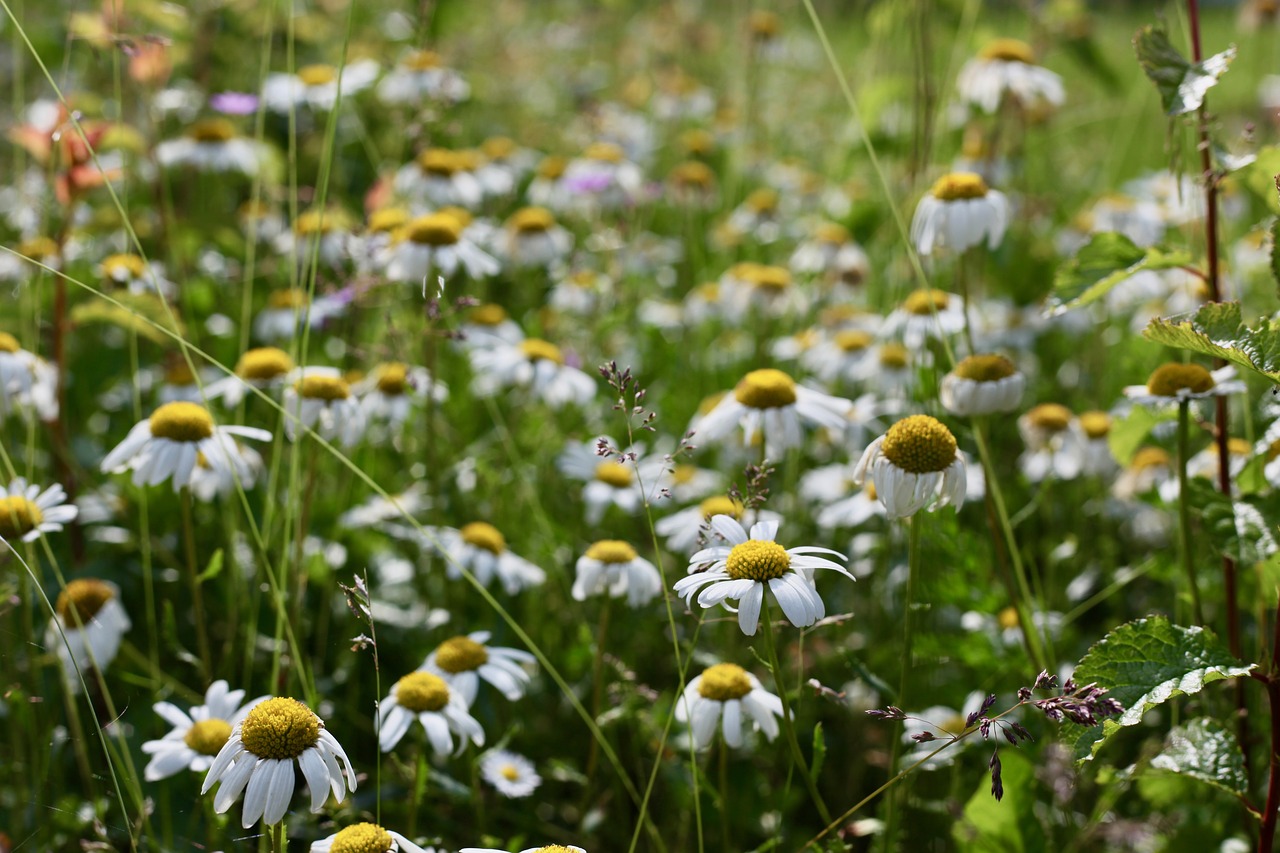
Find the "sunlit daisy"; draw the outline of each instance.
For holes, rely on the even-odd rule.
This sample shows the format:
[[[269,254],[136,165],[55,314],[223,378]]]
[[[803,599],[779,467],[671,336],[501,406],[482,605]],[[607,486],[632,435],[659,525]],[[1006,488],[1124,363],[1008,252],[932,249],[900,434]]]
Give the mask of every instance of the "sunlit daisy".
[[[333,109],[339,96],[339,87],[344,98],[370,86],[378,76],[379,66],[375,60],[366,59],[353,62],[340,69],[330,65],[318,64],[303,66],[294,73],[275,73],[268,75],[263,85],[262,100],[265,107],[274,112],[286,113],[298,107],[307,106],[315,110],[326,111]]]
[[[188,484],[193,496],[204,502],[212,502],[216,497],[231,495],[238,488],[249,490],[254,487],[265,466],[262,456],[253,448],[238,442],[231,442],[228,449],[232,456],[232,466],[212,466],[203,455],[197,455],[197,464],[193,469]]]
[[[305,367],[295,369],[287,379],[283,397],[285,410],[290,416],[285,419],[285,431],[291,440],[295,440],[307,429],[313,429],[325,440],[338,440],[345,446],[354,445],[360,438],[366,426],[365,414],[352,393],[351,387],[338,369],[326,367]]]
[[[481,585],[488,586],[496,577],[507,593],[513,595],[524,589],[541,585],[547,577],[544,570],[509,550],[504,536],[494,525],[481,521],[473,521],[457,529],[442,527],[432,528],[430,532],[442,553],[447,556],[446,572],[451,579],[461,579],[463,568],[470,572]]]
[[[490,347],[472,350],[470,356],[475,375],[472,385],[472,391],[480,397],[493,396],[501,389],[509,387],[527,388],[554,410],[570,403],[582,405],[594,398],[597,384],[592,377],[575,367],[566,364],[564,352],[557,346],[543,339],[528,338],[512,344],[495,343]]]
[[[310,794],[310,810],[316,814],[322,809],[331,791],[338,803],[356,789],[356,775],[343,748],[326,728],[324,722],[304,703],[285,697],[274,697],[258,702],[233,729],[227,741],[215,758],[201,789],[202,796],[218,783],[222,783],[214,801],[214,811],[219,814],[227,812],[237,798],[244,794],[242,826],[247,829],[260,820],[266,825],[277,824],[284,818],[295,790],[295,771],[300,770]]]
[[[825,606],[810,577],[814,569],[831,569],[852,579],[852,575],[841,565],[815,554],[830,554],[844,560],[844,554],[812,545],[786,549],[774,540],[780,523],[775,521],[757,522],[748,533],[738,521],[728,515],[715,515],[710,521],[713,530],[729,544],[711,546],[690,556],[689,575],[675,582],[674,589],[691,606],[696,592],[699,606],[706,608],[721,604],[731,611],[730,600],[737,601],[738,624],[745,635],[752,636],[757,630],[766,584],[789,622],[798,627],[808,627],[825,615]]]
[[[15,337],[5,332],[0,332],[0,418],[6,415],[13,408],[32,406],[41,420],[54,420],[57,416],[57,388],[58,374],[54,367],[33,353],[23,349]]]
[[[172,776],[186,769],[196,772],[204,772],[212,766],[214,759],[229,739],[232,731],[255,705],[269,697],[263,696],[244,703],[245,690],[230,690],[226,680],[217,680],[206,691],[204,704],[193,706],[185,713],[170,702],[162,701],[153,705],[153,710],[174,728],[164,738],[145,742],[141,751],[152,756],[143,774],[147,781],[155,781]]]
[[[657,521],[654,527],[656,533],[665,538],[667,549],[675,553],[687,553],[697,548],[699,536],[704,534],[708,540],[717,543],[725,541],[709,524],[711,518],[716,515],[727,515],[739,521],[746,528],[758,521],[781,522],[781,516],[769,510],[747,510],[742,503],[724,495],[717,495],[705,499],[698,503]]]
[[[993,354],[968,356],[959,362],[941,381],[939,394],[940,402],[950,413],[960,416],[977,416],[1009,411],[1018,407],[1026,385],[1025,378],[1006,357]]]
[[[581,155],[568,163],[559,181],[567,190],[574,205],[587,212],[598,208],[614,209],[638,200],[643,189],[643,174],[636,164],[628,160],[624,148],[609,142],[597,142],[588,146]]]
[[[758,431],[763,433],[766,451],[771,456],[802,443],[802,422],[825,427],[838,432],[843,430],[853,405],[849,400],[831,396],[797,384],[788,374],[776,369],[768,368],[749,372],[718,404],[693,426],[700,440],[715,441],[741,425],[744,443],[750,447]]]
[[[966,497],[966,467],[953,435],[942,423],[927,415],[913,415],[899,421],[869,445],[859,461],[854,473],[855,481],[863,485],[869,480],[874,484],[876,497],[885,507],[889,518],[906,518],[927,507],[932,511],[948,505],[961,507]]]
[[[424,671],[416,671],[399,679],[379,707],[379,745],[383,752],[392,750],[409,730],[415,719],[422,724],[434,753],[441,756],[449,755],[453,750],[453,735],[459,735],[458,752],[464,749],[468,739],[478,746],[484,745],[484,732],[479,723],[468,713],[467,703],[461,693],[454,689],[440,676]]]
[[[428,50],[416,50],[404,55],[378,85],[377,96],[383,103],[397,105],[401,104],[416,105],[428,100],[452,103],[464,101],[470,96],[470,87],[461,74],[455,70],[444,66],[438,54]]]
[[[1118,498],[1126,501],[1135,499],[1153,490],[1157,490],[1163,500],[1170,502],[1176,499],[1179,489],[1176,472],[1171,455],[1161,448],[1153,446],[1144,446],[1135,453],[1125,468],[1117,477],[1111,492]]]
[[[951,173],[940,178],[918,203],[911,226],[911,238],[921,255],[930,255],[937,247],[960,253],[985,241],[988,248],[994,250],[1001,241],[1009,220],[1009,206],[1006,197],[998,191],[989,189],[981,176],[973,173]]]
[[[1110,448],[1109,437],[1112,425],[1111,415],[1104,411],[1085,411],[1078,416],[1078,422],[1083,439],[1081,473],[1088,476],[1108,476],[1116,470],[1117,464]]]
[[[104,670],[116,657],[124,636],[131,628],[131,622],[121,603],[119,588],[113,583],[91,578],[68,581],[56,600],[55,614],[45,634],[45,645],[54,651],[62,665],[66,683],[74,693],[80,690],[79,672],[88,682],[91,678],[90,669]]]
[[[1062,77],[1037,64],[1031,47],[1026,42],[1008,38],[1000,38],[992,41],[962,67],[957,78],[957,87],[962,99],[977,106],[989,114],[996,112],[1004,98],[1008,97],[1024,109],[1033,109],[1045,106],[1059,106],[1066,100]]]
[[[503,254],[518,267],[547,267],[564,259],[573,249],[573,236],[555,221],[554,215],[546,208],[534,206],[519,209],[508,218],[502,240]]]
[[[356,231],[359,223],[345,210],[335,207],[326,210],[314,209],[301,212],[294,221],[291,228],[281,233],[275,242],[275,249],[283,255],[293,255],[300,265],[310,266],[313,256],[319,264],[327,268],[340,268],[346,266],[354,254],[353,249],[360,243]]]
[[[447,213],[435,213],[418,217],[409,222],[399,234],[397,240],[386,250],[386,275],[391,280],[423,284],[424,291],[438,292],[437,278],[447,280],[461,271],[470,279],[480,279],[496,274],[501,268],[499,263],[467,238],[457,217]]]
[[[16,541],[33,542],[43,534],[62,530],[64,525],[77,518],[78,510],[75,504],[66,503],[67,494],[60,484],[54,484],[42,490],[36,485],[29,485],[24,478],[17,478],[8,485],[7,490],[0,491],[0,539],[11,543]]]
[[[236,363],[233,376],[229,376],[211,383],[205,387],[206,396],[211,399],[221,399],[229,407],[237,407],[250,388],[266,390],[282,386],[287,376],[295,367],[293,360],[285,351],[275,347],[262,347],[248,350],[240,356]]]
[[[311,843],[310,853],[430,853],[399,833],[384,828],[376,824],[364,822],[350,825],[332,835]]]
[[[483,199],[484,191],[472,168],[472,160],[461,152],[440,148],[427,148],[397,172],[394,181],[395,190],[411,202],[436,206],[456,205],[468,209],[474,209]]]
[[[509,699],[518,700],[527,689],[532,677],[528,668],[536,662],[534,656],[524,650],[487,645],[490,635],[489,631],[476,631],[464,636],[460,635],[444,641],[429,654],[420,669],[441,676],[461,695],[469,707],[475,700],[481,680],[487,682]]]
[[[542,780],[531,761],[521,755],[504,750],[491,750],[480,757],[480,771],[482,778],[504,796],[510,798],[522,798],[531,795],[541,784]]]
[[[1236,368],[1230,364],[1212,371],[1193,363],[1169,362],[1153,371],[1145,385],[1124,387],[1123,392],[1126,397],[1136,403],[1152,406],[1168,406],[1184,402],[1245,392],[1246,388],[1245,382],[1236,380]]]
[[[606,594],[615,598],[626,596],[628,604],[631,608],[641,607],[662,593],[661,575],[654,565],[640,556],[632,545],[622,540],[600,540],[591,545],[575,564],[576,575],[571,594],[575,600],[583,601],[592,596]]]
[[[462,316],[458,331],[460,335],[458,342],[465,349],[484,348],[498,344],[517,345],[525,336],[519,325],[511,320],[503,306],[493,303],[484,303],[471,308]]]
[[[850,495],[833,501],[820,509],[815,519],[819,527],[827,530],[844,527],[857,527],[874,518],[885,516],[888,510],[878,499],[874,481],[869,481]]]
[[[907,348],[914,351],[922,351],[927,340],[953,335],[963,330],[965,323],[965,303],[960,296],[938,289],[921,289],[913,292],[887,316],[882,327],[882,335],[886,337],[899,337]]]
[[[779,696],[766,691],[755,676],[735,664],[721,663],[710,666],[687,684],[676,710],[678,720],[689,723],[694,746],[699,751],[710,746],[719,723],[726,745],[736,748],[743,746],[745,738],[744,722],[753,730],[760,730],[770,742],[779,734],[778,718],[784,713]]]
[[[293,337],[307,323],[312,328],[319,328],[330,319],[342,315],[347,310],[348,301],[332,296],[318,296],[311,300],[304,288],[284,288],[270,292],[266,307],[258,313],[254,320],[253,331],[256,338],[265,341],[274,341]]]

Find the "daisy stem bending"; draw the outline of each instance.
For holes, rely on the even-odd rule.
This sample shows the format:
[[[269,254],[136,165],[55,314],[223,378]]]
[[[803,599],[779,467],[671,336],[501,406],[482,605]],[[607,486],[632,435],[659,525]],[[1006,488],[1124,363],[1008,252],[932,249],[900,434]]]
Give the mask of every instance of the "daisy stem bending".
[[[207,628],[205,619],[200,574],[197,562],[191,492],[189,487],[185,486],[180,490],[180,498],[186,568],[192,596],[193,617],[195,622],[197,648],[201,663],[202,671],[206,678],[212,673],[212,662]]]
[[[830,813],[809,770],[798,742],[792,721],[787,689],[777,655],[773,633],[773,624],[768,597],[764,596],[762,619],[764,625],[763,637],[768,661],[773,673],[775,686],[782,704],[782,724],[791,750],[794,768],[801,774],[813,802],[825,824],[831,823]]]
[[[1179,511],[1179,557],[1187,576],[1187,581],[1192,603],[1194,621],[1196,625],[1204,625],[1201,601],[1195,573],[1190,525],[1190,510],[1187,467],[1189,448],[1189,400],[1179,401],[1178,437],[1177,442],[1178,453]]]

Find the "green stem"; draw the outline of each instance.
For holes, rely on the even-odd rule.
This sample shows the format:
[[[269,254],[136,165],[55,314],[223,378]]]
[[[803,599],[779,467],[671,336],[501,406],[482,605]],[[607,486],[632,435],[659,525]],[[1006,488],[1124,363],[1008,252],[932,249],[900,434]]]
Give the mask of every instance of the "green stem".
[[[729,749],[727,744],[722,741],[718,748],[718,782],[719,790],[722,844],[722,849],[726,851],[735,849],[731,842],[731,821],[728,797],[730,792],[727,780],[727,761]]]
[[[592,669],[592,719],[599,720],[602,702],[604,652],[610,613],[611,598],[606,596],[600,613]],[[599,744],[594,738],[590,745],[589,754],[585,773],[588,783],[585,787],[589,791],[591,790],[590,781],[594,773],[598,759]]]
[[[180,500],[188,581],[191,587],[193,616],[195,622],[197,646],[201,662],[203,674],[207,679],[213,673],[210,646],[204,612],[202,592],[196,551],[192,507],[192,500],[190,488],[185,486],[180,491]]]
[[[287,838],[285,832],[285,824],[283,818],[279,823],[272,825],[270,832],[271,848],[274,853],[287,853]]]
[[[1179,556],[1187,576],[1187,580],[1192,602],[1195,625],[1204,625],[1201,601],[1194,568],[1190,521],[1190,511],[1187,467],[1189,450],[1189,400],[1184,400],[1179,403],[1179,412],[1177,446],[1178,450],[1179,510]]]
[[[903,664],[895,704],[905,709],[908,705],[909,677],[913,667],[914,622],[913,615],[919,569],[920,537],[922,524],[918,514],[907,519],[908,529],[908,572],[903,601]],[[884,851],[893,851],[897,827],[899,796],[888,798],[887,804]],[[890,770],[897,765],[901,744],[901,732],[895,730],[891,747]]]
[[[418,746],[409,807],[409,814],[407,822],[407,837],[412,840],[416,838],[417,821],[420,801],[425,788],[429,772],[425,750]]]

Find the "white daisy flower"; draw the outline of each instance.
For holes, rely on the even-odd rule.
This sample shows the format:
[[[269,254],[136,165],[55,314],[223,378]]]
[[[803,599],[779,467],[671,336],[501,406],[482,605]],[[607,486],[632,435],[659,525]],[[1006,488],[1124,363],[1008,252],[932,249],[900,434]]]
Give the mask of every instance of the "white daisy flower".
[[[895,341],[885,341],[874,347],[873,356],[862,361],[857,372],[851,379],[868,383],[875,393],[884,397],[900,401],[908,395],[917,380],[917,374],[912,358],[912,351],[902,343]],[[916,350],[917,355],[928,351]]]
[[[480,775],[501,794],[509,798],[521,798],[529,796],[541,785],[542,780],[531,761],[521,755],[504,750],[491,750],[480,757]]]
[[[1172,502],[1178,496],[1179,486],[1172,458],[1168,452],[1156,446],[1144,446],[1135,453],[1126,467],[1117,477],[1112,487],[1113,495],[1123,501],[1135,500],[1153,490],[1157,491],[1163,501]]]
[[[490,347],[471,350],[470,356],[475,376],[472,383],[472,390],[478,397],[493,396],[500,389],[513,386],[527,388],[554,410],[570,403],[583,405],[595,398],[596,382],[592,377],[575,367],[567,365],[562,350],[550,342],[535,338],[527,338],[513,344],[495,343]]]
[[[216,756],[201,789],[202,796],[221,781],[214,803],[215,813],[224,814],[243,792],[242,828],[249,828],[260,820],[266,825],[278,824],[285,817],[295,790],[295,772],[300,769],[310,795],[310,809],[314,814],[322,810],[331,790],[336,801],[341,802],[356,789],[356,775],[343,748],[326,728],[324,722],[304,703],[284,696],[259,701],[233,729],[226,743]]]
[[[802,422],[807,422],[841,432],[854,406],[851,401],[797,385],[793,378],[779,369],[767,368],[750,372],[704,416],[691,425],[700,438],[713,441],[726,435],[736,427],[741,425],[744,444],[751,446],[758,431],[763,433],[767,455],[773,457],[788,448],[800,446],[802,439]]]
[[[80,687],[78,672],[88,681],[90,669],[104,670],[117,655],[123,636],[131,629],[131,622],[120,601],[120,590],[115,584],[95,579],[85,578],[69,581],[57,597],[54,616],[45,634],[45,646],[54,650],[62,664],[66,683],[72,692],[79,693]]]
[[[1037,64],[1031,46],[1022,41],[1008,38],[999,38],[992,41],[962,67],[957,78],[957,88],[962,99],[977,106],[988,114],[996,113],[1005,97],[1009,97],[1025,110],[1037,109],[1046,106],[1060,107],[1065,100],[1063,81],[1059,75]]]
[[[332,318],[342,315],[347,310],[348,301],[338,296],[318,296],[311,300],[305,288],[285,288],[270,292],[267,306],[258,313],[253,324],[254,337],[264,341],[273,341],[291,338],[306,324],[313,328],[319,328]]]
[[[480,204],[484,196],[484,188],[474,174],[472,158],[464,152],[440,148],[428,148],[421,152],[415,159],[398,170],[394,179],[394,187],[397,193],[414,203],[435,206],[455,205],[472,210]]]
[[[532,676],[526,667],[533,666],[536,660],[532,654],[520,649],[488,646],[490,631],[476,631],[464,636],[455,636],[443,642],[431,652],[419,669],[442,677],[461,695],[468,707],[476,700],[480,680],[487,682],[513,702],[525,694]]]
[[[463,233],[463,226],[454,215],[446,213],[435,213],[418,217],[406,225],[399,237],[385,252],[386,276],[393,281],[422,283],[425,294],[428,280],[432,283],[432,291],[436,290],[436,278],[451,279],[461,270],[470,279],[481,279],[497,274],[501,268],[499,262],[470,241]]]
[[[713,741],[717,726],[723,720],[721,728],[725,742],[730,747],[738,748],[744,744],[744,722],[749,723],[751,729],[762,731],[770,742],[779,734],[778,718],[784,713],[779,697],[765,690],[755,676],[735,664],[721,663],[710,666],[687,684],[676,710],[678,720],[689,723],[694,747],[699,750],[706,749]]]
[[[584,602],[589,596],[607,594],[615,598],[626,596],[630,607],[637,608],[653,600],[662,592],[661,575],[653,564],[638,555],[633,546],[622,540],[600,540],[591,545],[575,564],[576,577],[572,588],[573,599]]]
[[[448,389],[443,383],[435,382],[426,368],[408,365],[402,362],[384,362],[376,366],[366,378],[352,386],[352,390],[359,398],[360,406],[368,420],[386,420],[393,426],[402,426],[407,419],[413,403],[429,396],[437,403],[445,401],[448,396]]]
[[[1236,380],[1236,368],[1229,364],[1212,372],[1194,363],[1169,362],[1156,369],[1150,376],[1146,384],[1141,386],[1128,386],[1123,389],[1124,395],[1133,402],[1150,406],[1169,406],[1183,402],[1245,392],[1247,388],[1243,381]]]
[[[376,60],[366,59],[351,63],[340,69],[326,64],[314,64],[299,68],[296,73],[275,73],[268,75],[263,85],[262,98],[264,106],[273,112],[286,113],[297,107],[307,106],[320,111],[331,111],[337,102],[340,85],[342,97],[347,97],[370,86],[378,76],[379,66]]]
[[[502,240],[503,253],[515,266],[523,268],[532,267],[547,268],[565,259],[573,249],[573,237],[566,229],[556,223],[554,216],[546,207],[531,206],[519,209],[508,218]]]
[[[275,249],[283,255],[292,254],[300,265],[309,266],[314,256],[318,263],[332,269],[343,268],[353,258],[359,239],[354,230],[356,223],[346,211],[336,208],[328,210],[310,210],[300,213],[290,229],[281,233],[275,241]]]
[[[221,399],[227,407],[237,407],[251,387],[262,391],[281,386],[295,365],[288,353],[276,347],[251,348],[240,356],[235,366],[234,375],[222,378],[205,386],[205,395],[210,399]]]
[[[262,457],[254,448],[232,441],[230,452],[234,454],[234,465],[225,467],[215,467],[210,465],[206,457],[199,455],[188,484],[193,496],[205,503],[211,502],[217,497],[230,495],[236,491],[237,485],[247,491],[254,487],[265,466]]]
[[[851,495],[836,500],[821,508],[816,516],[817,525],[825,530],[843,527],[857,527],[874,518],[886,516],[887,509],[878,499],[874,482],[868,482]],[[842,466],[849,470],[848,466]]]
[[[177,285],[165,277],[163,264],[156,262],[147,263],[141,256],[130,254],[115,254],[107,257],[100,263],[97,271],[100,277],[114,284],[127,287],[130,292],[136,294],[153,293],[172,299],[177,294]]]
[[[510,319],[505,309],[494,303],[486,303],[475,306],[465,313],[459,326],[461,337],[457,343],[466,350],[489,347],[497,344],[518,345],[524,338],[524,334],[519,325]]]
[[[402,677],[379,706],[379,746],[384,753],[392,750],[407,733],[415,719],[422,724],[434,753],[443,757],[453,752],[453,734],[459,735],[458,753],[464,749],[468,739],[480,747],[484,742],[484,732],[479,723],[468,713],[466,701],[460,692],[451,688],[443,678],[432,673],[419,670]]]
[[[808,627],[825,615],[825,606],[811,578],[811,570],[830,569],[853,579],[847,570],[839,564],[814,554],[830,554],[844,560],[844,555],[829,549],[813,546],[785,549],[774,540],[780,523],[774,521],[756,522],[748,533],[738,521],[728,515],[715,515],[710,521],[712,528],[729,546],[714,545],[691,555],[688,575],[675,583],[674,589],[691,607],[694,594],[698,592],[698,604],[706,609],[720,603],[733,612],[727,601],[737,600],[738,624],[745,635],[752,636],[757,630],[766,584],[789,621],[797,627]],[[704,572],[697,569],[708,562],[709,566]]]
[[[330,836],[312,843],[309,853],[432,853],[408,840],[405,836],[372,823],[363,822],[350,825]]]
[[[543,569],[509,550],[505,537],[500,530],[487,522],[473,521],[458,529],[439,527],[430,529],[431,537],[420,537],[415,530],[409,533],[424,546],[437,547],[447,559],[446,570],[448,577],[455,580],[462,578],[462,569],[466,569],[486,588],[496,578],[502,585],[507,594],[514,595],[527,588],[539,586],[545,582],[546,574]]]
[[[33,406],[41,420],[54,420],[57,416],[57,371],[48,363],[35,354],[22,349],[16,338],[8,333],[0,332],[0,417],[5,416],[14,407]]]
[[[45,533],[60,531],[78,516],[79,509],[73,504],[65,503],[67,496],[62,486],[56,483],[42,490],[36,485],[29,485],[24,478],[16,478],[8,484],[7,491],[0,491],[0,539],[11,543],[17,541],[32,542]]]
[[[726,486],[725,477],[719,472],[686,463],[672,465],[666,475],[664,485],[675,500],[681,503],[698,500],[724,490]]]
[[[818,225],[811,239],[799,245],[789,260],[789,267],[800,275],[820,275],[843,290],[842,295],[850,298],[868,282],[871,272],[870,260],[864,250],[853,240],[845,227],[835,223],[825,222]]]
[[[778,191],[772,188],[766,187],[754,190],[732,211],[724,224],[721,238],[722,242],[737,241],[747,235],[760,244],[770,244],[776,242],[782,235],[783,214]]]
[[[965,328],[966,306],[961,296],[937,289],[921,289],[913,292],[885,318],[881,333],[883,337],[899,337],[909,350],[923,353],[928,339],[945,337],[959,333]]]
[[[285,431],[291,440],[296,440],[308,428],[313,429],[326,441],[339,440],[343,446],[353,446],[360,438],[366,426],[365,416],[349,385],[338,369],[327,367],[302,367],[294,369],[287,378],[283,399],[285,411],[291,416],[285,419]]]
[[[561,180],[568,166],[568,158],[556,155],[550,155],[543,158],[536,167],[534,176],[526,191],[527,199],[533,204],[561,212],[569,210],[573,203],[573,195],[568,188]]]
[[[942,423],[927,415],[912,415],[897,422],[867,447],[854,472],[855,482],[864,484],[869,480],[874,484],[876,496],[885,507],[889,518],[906,518],[927,507],[932,511],[950,504],[960,508],[966,497],[966,467],[953,435]]]
[[[618,447],[609,436],[601,436],[584,443],[569,442],[557,460],[557,467],[565,476],[585,483],[582,496],[586,509],[586,522],[593,526],[598,524],[607,509],[613,505],[628,514],[635,515],[646,502],[652,503],[660,493],[666,464],[661,457],[645,456],[643,446],[630,448],[610,457],[602,457],[598,451],[602,443],[611,448]],[[638,458],[635,463],[628,460],[633,452]]]
[[[377,96],[383,103],[391,105],[416,105],[428,100],[438,101],[450,104],[467,100],[470,95],[470,86],[459,72],[442,65],[440,55],[428,50],[415,50],[402,57],[378,85]]]
[[[666,539],[666,548],[675,553],[688,553],[697,547],[699,535],[705,534],[712,542],[725,541],[714,529],[709,528],[709,520],[716,515],[731,516],[747,527],[758,521],[781,521],[781,515],[765,510],[746,510],[742,503],[723,495],[715,495],[655,522],[655,532]]]
[[[222,118],[211,118],[194,122],[182,137],[161,142],[156,147],[156,160],[163,167],[190,166],[199,171],[220,173],[235,172],[251,177],[258,174],[268,157],[268,147],[256,140],[240,136],[232,122]]]
[[[947,411],[958,416],[978,416],[1014,410],[1020,404],[1026,383],[1025,376],[1016,370],[1012,362],[999,354],[970,355],[959,362],[940,382],[939,400]]]
[[[241,426],[216,426],[206,409],[192,402],[173,402],[160,406],[146,419],[134,426],[124,440],[103,459],[100,467],[105,473],[132,469],[134,485],[156,485],[170,478],[175,492],[188,484],[200,457],[213,469],[221,471],[239,470],[242,478],[250,476],[246,464],[237,450],[232,436],[261,441],[271,440],[271,433],[261,429]]]
[[[257,703],[271,697],[262,696],[243,704],[245,690],[230,690],[226,680],[217,680],[206,691],[205,704],[194,706],[186,713],[168,701],[153,704],[153,710],[174,728],[164,738],[145,742],[141,748],[144,753],[153,755],[144,772],[146,781],[158,781],[187,769],[197,772],[206,772],[229,739],[233,729]]]
[[[569,162],[560,180],[561,185],[566,188],[575,207],[588,214],[597,209],[615,209],[637,201],[644,189],[644,176],[639,166],[628,160],[624,148],[609,142],[597,142],[588,146],[581,156]]]
[[[1080,475],[1083,465],[1083,452],[1084,440],[1077,420],[1070,410],[1058,403],[1044,403],[1034,407],[1018,418],[1018,429],[1028,449],[1019,459],[1019,466],[1030,482],[1037,483],[1050,476],[1060,480],[1070,480]]]
[[[940,247],[960,254],[985,240],[989,249],[994,250],[1000,243],[1009,221],[1009,203],[1002,193],[988,188],[983,178],[975,173],[951,173],[940,178],[918,204],[912,222],[910,236],[920,254],[927,256]]]
[[[1107,412],[1098,410],[1081,413],[1077,419],[1083,437],[1081,474],[1088,476],[1109,476],[1115,472],[1117,463],[1111,450],[1108,439],[1112,424],[1112,416]]]
[[[901,767],[910,767],[925,758],[939,747],[942,740],[962,734],[966,729],[967,715],[980,711],[986,696],[980,692],[970,692],[961,710],[939,705],[927,708],[919,712],[909,713],[903,724],[902,743],[908,747],[898,761]],[[943,751],[920,766],[922,770],[930,770],[949,765],[963,748],[978,741],[972,737],[952,748]],[[937,738],[930,742],[915,741],[914,736],[926,732]]]

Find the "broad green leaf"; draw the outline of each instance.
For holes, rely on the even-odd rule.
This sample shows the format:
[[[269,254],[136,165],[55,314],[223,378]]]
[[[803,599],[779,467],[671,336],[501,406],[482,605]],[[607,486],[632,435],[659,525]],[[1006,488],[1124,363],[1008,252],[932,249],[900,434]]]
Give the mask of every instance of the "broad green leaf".
[[[1267,318],[1260,319],[1257,326],[1252,328],[1244,325],[1239,302],[1207,303],[1188,319],[1158,318],[1152,321],[1143,332],[1144,337],[1154,342],[1218,358],[1261,374],[1274,383],[1280,383],[1280,328],[1273,327]]]
[[[1175,626],[1164,616],[1152,616],[1119,626],[1093,646],[1080,662],[1072,678],[1079,684],[1097,683],[1126,709],[1119,717],[1104,720],[1100,725],[1088,728],[1070,723],[1061,726],[1061,736],[1073,747],[1077,761],[1090,761],[1105,741],[1122,728],[1137,725],[1147,711],[1177,696],[1198,693],[1205,685],[1222,679],[1246,676],[1257,665],[1240,663],[1219,643],[1213,633],[1204,628]]]
[[[1155,769],[1174,773],[1193,778],[1238,795],[1246,793],[1249,786],[1244,764],[1244,757],[1235,735],[1216,721],[1208,718],[1200,718],[1171,730],[1167,737],[1163,751],[1151,760],[1150,766]]]
[[[1165,269],[1184,265],[1190,262],[1190,255],[1181,251],[1167,251],[1154,247],[1147,249],[1138,248],[1128,237],[1116,232],[1104,232],[1093,235],[1088,243],[1079,250],[1075,257],[1060,267],[1055,275],[1053,290],[1048,297],[1045,314],[1054,315],[1089,304],[1103,297],[1113,288],[1124,280],[1141,271]]]
[[[1237,49],[1233,46],[1198,63],[1191,63],[1172,45],[1164,31],[1152,26],[1145,26],[1138,30],[1133,41],[1138,61],[1159,92],[1164,110],[1168,116],[1182,115],[1199,109],[1208,90],[1213,87],[1235,57]]]
[[[1000,752],[1004,793],[1002,801],[996,801],[991,794],[989,776],[982,774],[977,789],[966,805],[961,820],[955,824],[952,833],[957,849],[963,853],[1043,853],[1047,848],[1045,833],[1034,812],[1037,796],[1034,769],[1031,760],[1015,749],[1003,747]]]

